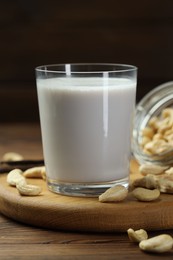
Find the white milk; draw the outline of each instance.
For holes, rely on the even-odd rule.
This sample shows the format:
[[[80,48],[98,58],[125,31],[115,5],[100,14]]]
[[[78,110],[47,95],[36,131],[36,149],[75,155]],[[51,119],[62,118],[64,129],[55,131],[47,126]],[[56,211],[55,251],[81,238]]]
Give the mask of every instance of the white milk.
[[[38,79],[37,83],[40,114],[44,155],[48,176],[52,180],[66,182],[90,182],[109,182],[128,177],[129,173],[129,160],[131,145],[132,119],[135,101],[136,83],[128,79],[112,79],[105,78],[103,87],[102,79],[98,78],[76,78],[71,78]]]

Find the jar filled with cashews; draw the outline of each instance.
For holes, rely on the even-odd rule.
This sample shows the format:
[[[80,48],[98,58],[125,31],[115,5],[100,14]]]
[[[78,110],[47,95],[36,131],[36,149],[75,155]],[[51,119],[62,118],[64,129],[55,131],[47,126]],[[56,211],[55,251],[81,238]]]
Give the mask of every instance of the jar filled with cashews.
[[[153,163],[163,165],[169,165],[173,164],[173,81],[162,84],[151,91],[137,104],[135,114],[135,119],[133,133],[133,137],[132,148],[133,154],[136,159],[140,164],[149,163]]]

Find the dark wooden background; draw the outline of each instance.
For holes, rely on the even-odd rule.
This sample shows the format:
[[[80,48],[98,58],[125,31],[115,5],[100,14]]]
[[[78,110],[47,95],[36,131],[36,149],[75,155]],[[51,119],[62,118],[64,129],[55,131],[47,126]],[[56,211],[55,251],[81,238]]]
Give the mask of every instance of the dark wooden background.
[[[173,0],[129,0],[131,1],[102,0],[0,0],[0,122],[27,121],[39,121],[34,68],[39,65],[56,63],[97,62],[130,63],[137,66],[139,70],[138,79],[138,85],[137,102],[150,90],[160,84],[168,81],[173,80]]]

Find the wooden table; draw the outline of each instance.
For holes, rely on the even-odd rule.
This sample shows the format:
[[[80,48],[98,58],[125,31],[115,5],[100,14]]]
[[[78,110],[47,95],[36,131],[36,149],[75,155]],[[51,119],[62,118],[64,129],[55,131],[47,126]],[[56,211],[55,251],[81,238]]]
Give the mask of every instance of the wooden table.
[[[107,259],[135,259],[139,257],[141,259],[158,259],[158,257],[164,259],[173,259],[173,251],[162,255],[148,254],[141,251],[136,244],[131,243],[128,238],[126,233],[87,233],[54,231],[25,225],[11,220],[0,214],[0,259],[38,259],[76,259],[100,259],[98,260]],[[42,150],[40,130],[38,125],[25,124],[7,125],[0,125],[0,157],[6,152],[13,151],[21,153],[26,159],[38,159],[42,158]],[[152,236],[163,233],[167,233],[173,236],[173,230],[164,231],[149,232],[149,236]],[[128,217],[128,211],[127,213],[127,219]]]

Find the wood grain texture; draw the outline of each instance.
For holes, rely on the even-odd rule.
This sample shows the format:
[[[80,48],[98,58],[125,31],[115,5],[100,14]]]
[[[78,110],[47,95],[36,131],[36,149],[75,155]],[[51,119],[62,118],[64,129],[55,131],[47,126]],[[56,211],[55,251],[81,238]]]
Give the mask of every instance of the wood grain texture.
[[[12,219],[36,226],[62,230],[102,232],[126,232],[128,228],[138,229],[142,228],[148,230],[159,230],[173,228],[173,204],[172,195],[162,194],[158,201],[150,202],[138,202],[129,194],[128,198],[121,203],[100,203],[97,198],[82,198],[58,195],[48,191],[45,181],[38,179],[29,180],[29,183],[35,184],[42,187],[42,194],[39,196],[31,197],[21,196],[15,188],[8,185],[6,181],[6,174],[0,176],[0,212]],[[140,177],[137,173],[137,164],[132,161],[132,178]],[[157,213],[157,220],[155,217]]]
[[[126,259],[139,259],[143,260],[150,259],[167,259],[169,260],[173,258],[173,251],[161,255],[147,254],[141,251],[136,244],[130,242],[126,233],[122,233],[116,232],[112,233],[90,232],[64,231],[35,227],[15,221],[0,214],[0,260],[47,260],[82,260],[96,260],[98,259],[103,260]],[[17,151],[24,155],[25,158],[40,158],[42,154],[42,150],[39,125],[27,124],[1,124],[0,131],[0,157],[7,151]],[[148,232],[150,237],[164,233],[169,234],[173,236],[173,229],[168,230],[152,231]],[[157,211],[154,216],[157,221]]]
[[[33,259],[43,260],[47,259],[54,260],[68,260],[78,260],[85,259],[97,260],[98,258],[102,260],[127,259],[133,259],[137,258],[142,260],[145,259],[172,259],[173,255],[172,251],[161,255],[147,254],[142,252],[137,245],[129,241],[127,234],[123,233],[99,233],[77,232],[66,232],[42,229],[43,228],[36,228],[12,221],[0,215],[0,230],[1,234],[0,245],[0,256],[2,260],[11,260],[24,259],[28,260]],[[150,237],[163,233],[163,230],[162,232],[149,232]],[[173,236],[173,230],[164,231],[164,232]]]

